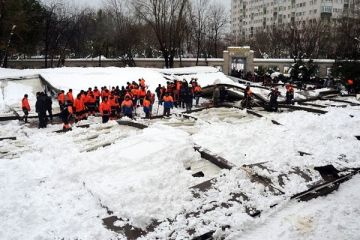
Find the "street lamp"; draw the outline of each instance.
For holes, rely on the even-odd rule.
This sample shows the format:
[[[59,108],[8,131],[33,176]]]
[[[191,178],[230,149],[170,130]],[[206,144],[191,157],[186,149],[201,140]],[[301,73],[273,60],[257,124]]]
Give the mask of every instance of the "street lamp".
[[[11,43],[12,37],[14,35],[14,31],[16,27],[16,25],[13,25],[11,30],[7,45],[5,49],[4,59],[3,62],[2,67],[6,68],[7,66],[7,61],[8,55],[7,57],[8,49],[9,48]]]

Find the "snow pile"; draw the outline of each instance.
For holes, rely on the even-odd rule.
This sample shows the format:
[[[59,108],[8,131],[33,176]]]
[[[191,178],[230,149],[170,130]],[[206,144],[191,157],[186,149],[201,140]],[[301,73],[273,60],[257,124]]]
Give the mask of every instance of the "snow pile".
[[[241,231],[232,233],[227,239],[242,239],[246,240],[259,239],[280,240],[295,239],[293,240],[306,239],[345,239],[354,240],[359,239],[359,223],[355,220],[360,218],[360,195],[358,189],[360,182],[360,176],[355,176],[352,180],[340,186],[339,190],[325,197],[320,197],[308,202],[293,202],[287,205],[281,206],[275,210],[279,213],[272,214],[271,218],[260,218],[256,225]]]
[[[202,128],[198,134],[192,135],[196,143],[216,153],[235,164],[238,165],[267,161],[271,160],[275,169],[287,164],[301,166],[325,165],[331,163],[337,162],[337,158],[345,157],[346,161],[339,161],[339,164],[349,164],[338,167],[360,166],[358,159],[360,152],[360,143],[354,136],[354,130],[357,129],[360,123],[360,113],[356,111],[352,111],[353,118],[349,117],[349,109],[329,109],[329,113],[320,116],[313,114],[299,111],[291,113],[284,113],[280,115],[271,115],[273,119],[284,125],[282,126],[275,125],[267,118],[254,119],[251,123],[236,125],[225,123],[214,123]],[[313,155],[300,157],[297,151],[301,151],[310,153]]]
[[[10,129],[19,136],[15,145],[28,147],[15,161],[4,157],[0,163],[0,193],[2,197],[0,212],[0,239],[47,239],[52,238],[111,239],[115,234],[104,229],[101,219],[107,216],[106,211],[102,206],[106,206],[120,216],[128,218],[130,222],[136,226],[146,226],[153,218],[160,219],[172,217],[182,209],[184,202],[191,204],[190,188],[192,177],[184,168],[188,161],[199,159],[199,154],[194,152],[190,139],[186,133],[159,125],[142,131],[119,127],[122,133],[116,141],[109,147],[90,152],[83,152],[82,146],[79,141],[85,143],[89,130],[77,129],[65,134],[53,134],[53,128],[37,130],[19,126],[15,121],[3,126],[1,130],[2,137]],[[14,142],[1,142],[1,151],[9,148]],[[96,127],[100,132],[103,127],[111,126],[115,123],[111,122],[107,125]]]

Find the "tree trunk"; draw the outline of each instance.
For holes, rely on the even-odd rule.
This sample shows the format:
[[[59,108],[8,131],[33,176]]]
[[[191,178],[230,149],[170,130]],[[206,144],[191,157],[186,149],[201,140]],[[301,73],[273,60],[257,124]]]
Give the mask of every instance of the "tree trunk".
[[[171,54],[169,57],[169,68],[174,68],[174,54]]]
[[[165,68],[169,68],[169,53],[168,55],[167,51],[164,50],[163,53],[163,55],[165,63]]]
[[[197,54],[196,65],[197,67],[199,62],[200,48],[200,36],[197,40]]]
[[[213,57],[218,58],[218,47],[217,43],[218,35],[216,32],[214,42],[214,48],[215,56]]]

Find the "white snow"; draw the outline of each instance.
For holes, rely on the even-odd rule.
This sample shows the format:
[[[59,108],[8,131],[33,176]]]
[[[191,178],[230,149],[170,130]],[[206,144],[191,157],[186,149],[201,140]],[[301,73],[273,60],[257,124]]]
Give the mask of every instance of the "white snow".
[[[115,121],[100,125],[100,118],[91,118],[81,123],[90,123],[90,128],[75,128],[71,132],[59,134],[52,132],[61,128],[60,124],[50,125],[45,129],[36,129],[15,121],[1,123],[0,137],[16,136],[18,140],[0,140],[0,239],[124,239],[123,235],[111,231],[105,228],[101,219],[114,215],[124,219],[114,222],[119,227],[129,224],[144,229],[155,220],[163,223],[143,239],[168,239],[171,234],[174,239],[191,239],[187,230],[193,229],[197,235],[229,224],[230,229],[216,231],[215,236],[231,239],[343,239],[358,240],[360,235],[360,226],[356,221],[360,216],[360,193],[357,189],[360,182],[359,175],[340,186],[339,190],[327,196],[306,202],[289,201],[290,196],[303,190],[322,179],[313,167],[331,164],[340,169],[359,167],[360,143],[355,137],[360,135],[360,107],[348,105],[344,108],[326,107],[327,114],[321,115],[301,111],[277,113],[258,112],[265,116],[259,119],[243,110],[219,108],[193,113],[200,120],[183,120],[179,117],[155,120],[138,120],[150,126],[143,130],[118,125]],[[195,76],[203,87],[217,81],[245,87],[245,85],[235,83],[213,68],[198,68],[167,70],[136,68],[63,68],[57,69],[14,70],[0,69],[1,78],[40,74],[56,87],[79,90],[94,86],[115,86],[144,77],[151,90],[167,81],[165,77],[190,79]],[[196,199],[189,188],[205,180],[191,177],[192,173],[204,167],[204,161],[193,148],[196,143],[236,165],[231,171],[209,167],[205,179],[216,178],[213,188]],[[9,81],[1,100],[8,105],[19,105],[24,92],[30,94],[30,100],[34,99],[34,93],[42,86],[23,81]],[[263,212],[260,217],[252,218],[246,213],[243,205],[235,203],[226,207],[213,208],[215,203],[229,203],[229,197],[233,192],[246,194],[249,199],[237,199]],[[252,171],[271,179],[276,186],[284,191],[283,195],[272,194],[269,188],[250,180]],[[313,178],[309,183],[296,174],[289,174],[284,186],[280,187],[277,180],[279,174],[288,173],[296,167],[307,170]],[[240,167],[246,164],[253,164],[263,162],[269,170],[256,166],[251,169]],[[253,88],[265,98],[269,90]],[[317,95],[320,91],[314,91],[305,96],[298,94],[299,98]],[[336,105],[333,101],[322,101],[316,103]],[[299,150],[313,155],[299,156]],[[275,120],[283,125],[274,125],[270,120]],[[357,99],[348,97],[349,101],[356,103]],[[186,215],[202,211],[200,215]],[[114,213],[108,215],[106,207]],[[185,169],[190,166],[195,167],[190,171]],[[276,203],[277,207],[269,208]]]
[[[355,176],[352,180],[340,186],[339,190],[325,197],[320,197],[308,202],[292,202],[281,206],[276,209],[277,213],[271,215],[271,218],[260,219],[252,228],[239,232],[231,234],[227,239],[242,239],[246,240],[257,239],[266,239],[273,240],[292,239],[296,240],[305,239],[311,240],[324,239],[332,240],[341,239],[357,240],[360,235],[359,224],[357,220],[360,216],[360,195],[358,189],[360,182],[360,176]]]

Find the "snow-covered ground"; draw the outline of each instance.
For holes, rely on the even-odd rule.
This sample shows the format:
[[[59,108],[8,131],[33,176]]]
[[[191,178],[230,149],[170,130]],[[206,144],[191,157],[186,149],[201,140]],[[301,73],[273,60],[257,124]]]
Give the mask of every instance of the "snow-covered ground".
[[[331,164],[339,169],[359,168],[360,142],[354,137],[360,135],[360,107],[329,101],[318,101],[328,113],[321,115],[302,111],[275,113],[260,112],[264,117],[259,119],[243,110],[224,108],[212,109],[190,114],[200,120],[187,120],[174,116],[169,119],[138,120],[150,127],[143,130],[118,125],[114,120],[102,125],[99,118],[90,118],[85,123],[91,124],[89,128],[74,127],[73,131],[65,133],[54,133],[63,126],[57,123],[45,129],[36,129],[15,121],[1,122],[0,137],[14,136],[18,139],[0,141],[0,239],[126,239],[124,235],[110,230],[103,224],[103,219],[113,215],[122,218],[114,223],[119,227],[129,224],[145,230],[154,221],[159,225],[142,239],[188,239],[213,230],[215,237],[230,239],[360,239],[360,225],[357,220],[360,216],[360,177],[356,176],[329,195],[306,202],[290,200],[291,196],[322,180],[314,167]],[[60,88],[86,89],[91,86],[115,86],[144,77],[151,88],[164,84],[169,76],[179,79],[197,77],[202,85],[210,85],[217,81],[224,83],[232,81],[214,68],[201,68],[166,70],[130,68],[66,68],[41,70],[16,70],[0,69],[0,78],[36,74],[41,74],[53,85]],[[34,93],[39,86],[34,83],[9,82],[4,94],[0,98],[7,106],[19,103],[24,92]],[[204,165],[204,159],[193,148],[195,144],[207,149],[237,166],[231,170],[222,170]],[[190,188],[211,178],[217,179],[209,190],[196,197]],[[253,181],[250,176],[253,172],[272,180],[275,190]],[[249,217],[246,206],[251,206],[263,212],[260,217]],[[294,169],[300,169],[313,178],[307,181],[293,173]],[[191,175],[203,167],[205,178],[195,178]],[[283,174],[288,175],[281,185],[279,179]],[[250,169],[241,166],[262,163]],[[331,105],[347,105],[343,109],[324,104]],[[359,103],[355,98],[348,98],[350,102]],[[274,125],[271,120],[275,120],[283,125]],[[300,156],[299,151],[311,154]],[[242,196],[228,200],[235,194]]]

